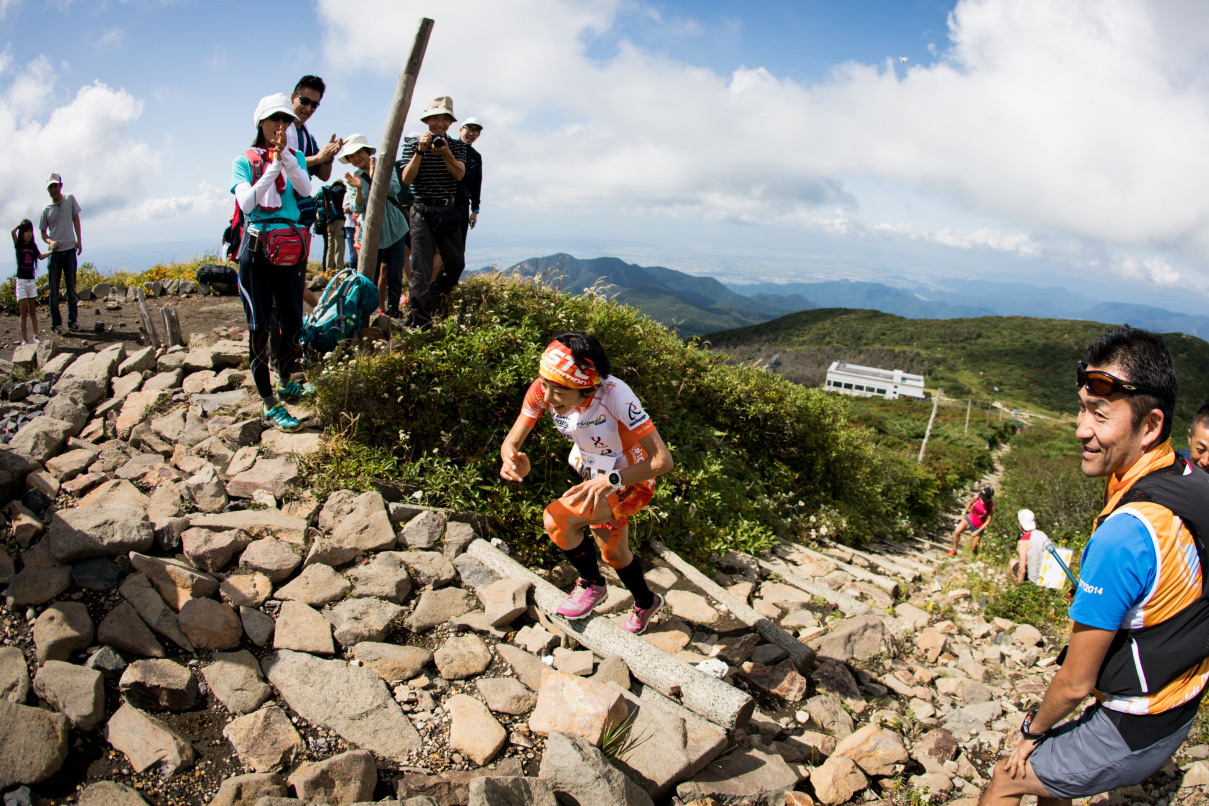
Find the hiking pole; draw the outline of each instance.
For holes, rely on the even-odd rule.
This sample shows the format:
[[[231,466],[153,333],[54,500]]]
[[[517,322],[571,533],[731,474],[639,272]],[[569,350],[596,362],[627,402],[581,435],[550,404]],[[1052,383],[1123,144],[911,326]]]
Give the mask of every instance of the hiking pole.
[[[1056,547],[1051,543],[1046,545],[1046,550],[1064,572],[1074,587],[1078,588],[1078,582],[1060,556],[1057,551]]]
[[[375,174],[380,180],[384,177],[386,181],[375,181],[371,183],[370,194],[366,204],[366,213],[359,260],[359,270],[362,275],[372,280],[377,276],[378,264],[378,241],[390,185],[389,176],[394,170],[399,143],[417,78],[434,22],[431,18],[421,18],[411,53],[399,79],[383,140],[376,155]]]

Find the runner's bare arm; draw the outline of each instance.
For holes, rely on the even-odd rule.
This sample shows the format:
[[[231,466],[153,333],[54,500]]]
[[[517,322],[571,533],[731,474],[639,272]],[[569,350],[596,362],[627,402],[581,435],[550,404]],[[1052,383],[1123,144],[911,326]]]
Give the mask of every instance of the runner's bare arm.
[[[1065,662],[1058,670],[1048,687],[1042,702],[1030,727],[1031,733],[1043,733],[1063,720],[1091,693],[1101,666],[1116,631],[1098,629],[1074,621]],[[1012,779],[1025,775],[1027,758],[1039,743],[1022,737],[1008,758],[1007,770]]]
[[[500,476],[506,480],[520,482],[529,472],[531,468],[529,458],[520,449],[532,428],[525,420],[524,416],[519,416],[503,442],[501,448],[501,458],[502,462]]]

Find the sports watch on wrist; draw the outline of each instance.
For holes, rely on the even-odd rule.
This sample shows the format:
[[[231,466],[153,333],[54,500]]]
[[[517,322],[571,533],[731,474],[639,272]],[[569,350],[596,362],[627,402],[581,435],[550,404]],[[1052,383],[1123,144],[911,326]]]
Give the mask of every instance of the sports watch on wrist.
[[[613,470],[608,473],[607,478],[608,483],[616,489],[620,489],[623,485],[620,470]]]
[[[1033,720],[1038,712],[1039,708],[1035,708],[1027,712],[1021,725],[1020,731],[1023,737],[1032,741],[1040,741],[1047,737],[1048,731],[1037,733],[1030,732],[1030,728]]]

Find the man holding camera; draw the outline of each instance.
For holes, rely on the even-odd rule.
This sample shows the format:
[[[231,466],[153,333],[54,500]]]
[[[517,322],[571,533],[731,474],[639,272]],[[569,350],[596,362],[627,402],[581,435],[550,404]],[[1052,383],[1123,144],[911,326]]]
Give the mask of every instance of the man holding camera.
[[[410,326],[425,329],[430,328],[433,297],[446,293],[456,286],[465,265],[464,215],[457,203],[458,184],[466,172],[466,145],[446,134],[455,121],[452,98],[441,95],[430,102],[421,118],[429,129],[418,137],[405,139],[400,160],[400,181],[404,186],[411,185],[415,197],[410,211],[411,269],[409,286]],[[437,277],[430,284],[435,249],[440,251],[444,265]]]

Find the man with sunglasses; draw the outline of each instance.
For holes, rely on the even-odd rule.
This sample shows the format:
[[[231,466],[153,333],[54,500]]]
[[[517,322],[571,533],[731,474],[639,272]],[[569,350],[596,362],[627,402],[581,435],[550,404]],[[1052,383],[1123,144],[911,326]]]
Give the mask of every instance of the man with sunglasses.
[[[1188,735],[1209,676],[1209,659],[1185,669],[1144,668],[1136,643],[1113,641],[1119,631],[1159,626],[1196,602],[1202,592],[1202,574],[1192,534],[1172,510],[1145,498],[1121,505],[1122,499],[1145,475],[1171,466],[1180,476],[1193,472],[1178,461],[1170,444],[1177,380],[1172,359],[1160,335],[1124,326],[1106,331],[1095,340],[1076,369],[1079,410],[1076,434],[1082,445],[1083,474],[1105,479],[1105,506],[1081,557],[1079,585],[1069,612],[1073,625],[1064,663],[1049,685],[1040,705],[1024,716],[1019,742],[995,768],[993,779],[979,804],[1018,804],[1024,794],[1037,795],[1039,804],[1057,804],[1141,783],[1170,759]],[[1118,688],[1104,671],[1130,651],[1126,667],[1136,669],[1141,695],[1129,689],[1106,691],[1098,687]],[[1090,693],[1096,699],[1079,718],[1059,725]]]
[[[308,173],[324,182],[330,178],[333,161],[345,143],[333,133],[329,142],[320,148],[316,140],[307,128],[306,124],[319,106],[325,91],[325,84],[319,76],[305,75],[298,81],[291,96],[291,102],[295,115],[295,124],[287,131],[287,145],[290,149],[301,151],[306,159]]]

